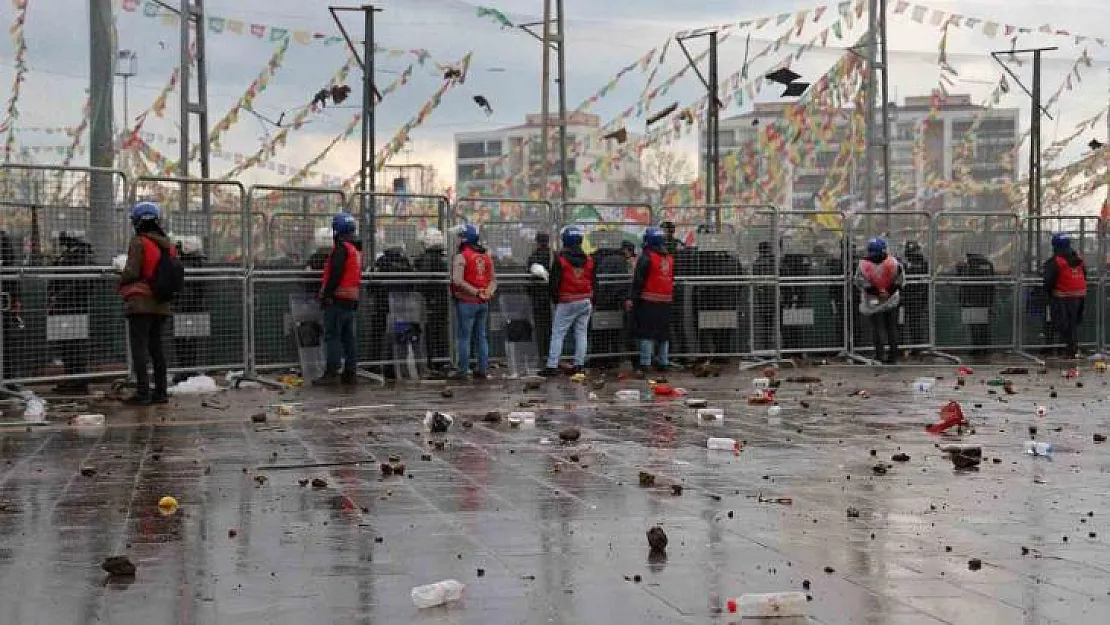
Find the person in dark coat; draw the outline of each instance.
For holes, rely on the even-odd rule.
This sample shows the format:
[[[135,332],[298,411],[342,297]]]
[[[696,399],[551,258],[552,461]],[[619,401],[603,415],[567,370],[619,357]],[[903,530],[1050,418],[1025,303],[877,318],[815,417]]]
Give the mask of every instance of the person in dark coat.
[[[62,279],[49,281],[48,287],[47,316],[85,316],[86,321],[91,313],[94,284],[89,279]],[[91,346],[87,337],[59,340],[54,343],[66,375],[83,375],[89,373]],[[60,252],[55,265],[61,267],[87,267],[93,264],[93,248],[84,238],[62,231],[58,236]],[[88,394],[88,382],[84,380],[66,380],[56,386],[55,391],[61,393]]]
[[[665,371],[670,368],[669,351],[669,331],[672,305],[674,296],[674,257],[667,251],[663,234],[658,228],[648,227],[643,236],[643,251],[634,270],[632,285],[624,307],[632,313],[634,322],[633,337],[639,341],[639,368],[641,375],[651,366],[654,355],[658,371]]]
[[[1043,268],[1043,288],[1050,298],[1050,311],[1054,325],[1064,345],[1063,358],[1073,359],[1079,357],[1078,340],[1079,329],[1083,319],[1085,300],[1088,288],[1086,267],[1083,258],[1072,248],[1070,236],[1064,233],[1057,233],[1052,237],[1053,257],[1046,261]]]
[[[599,250],[594,254],[598,275],[604,277],[626,276],[630,279],[635,265],[636,255],[636,247],[632,241],[622,241],[619,250]],[[625,312],[622,326],[619,332],[611,330],[594,331],[600,336],[594,341],[599,342],[599,353],[616,353],[628,350],[637,351],[632,344],[632,333],[633,319],[629,313]],[[608,283],[598,285],[596,306],[598,310],[623,310],[623,303],[628,291],[628,285]],[[600,364],[604,366],[619,366],[620,357],[605,358]],[[629,358],[633,368],[638,366],[638,355],[634,354]]]
[[[426,284],[421,280],[422,286],[418,287],[425,301],[427,357],[429,370],[434,368],[434,360],[437,358],[449,360],[451,349],[449,337],[450,303],[449,292],[442,283]],[[449,271],[449,261],[445,248],[445,237],[440,229],[430,228],[423,233],[424,250],[414,260],[413,265],[416,272],[441,275],[446,278]]]
[[[969,284],[960,286],[957,295],[961,309],[986,309],[986,316],[977,322],[968,324],[971,342],[974,347],[972,356],[979,359],[988,358],[988,349],[992,342],[991,319],[996,295],[994,284]],[[984,255],[968,251],[964,260],[956,265],[956,275],[961,277],[982,278],[992,277],[996,274],[994,264]]]
[[[210,313],[206,298],[206,282],[199,280],[188,280],[176,298],[174,304],[175,312],[185,315]],[[177,366],[186,369],[195,370],[202,366],[201,359],[202,346],[210,337],[175,336],[174,345],[177,357]],[[202,268],[207,259],[201,246],[200,237],[192,236],[179,237],[175,243],[179,258],[186,271]],[[174,377],[175,384],[189,378],[189,372],[181,372]]]
[[[393,335],[392,328],[386,327],[390,310],[389,297],[390,293],[400,293],[413,291],[412,282],[393,279],[371,282],[370,289],[373,305],[373,313],[371,322],[376,330],[373,335],[378,347],[377,354],[379,360],[386,362],[393,360],[393,346],[389,340]],[[374,263],[375,272],[386,274],[411,273],[413,269],[412,263],[400,245],[390,245],[379,254]],[[394,368],[387,366],[380,371],[385,378],[396,378]]]
[[[549,292],[549,284],[545,284],[540,278],[534,277],[527,290],[532,306],[534,332],[537,339],[538,353],[546,355],[549,349],[552,321],[552,309]],[[545,232],[538,232],[535,237],[535,248],[528,258],[526,264],[529,274],[533,265],[540,265],[550,275],[554,259],[554,255],[550,245],[550,235]]]
[[[0,281],[0,314],[3,320],[2,328],[3,334],[3,379],[9,380],[20,376],[20,370],[16,368],[17,362],[24,351],[26,340],[24,333],[25,325],[21,315],[22,311],[20,279],[5,279]],[[14,271],[19,262],[13,237],[6,231],[0,230],[0,270],[7,272]]]
[[[902,290],[902,294],[905,325],[904,343],[911,345],[925,344],[929,342],[929,330],[928,326],[929,310],[929,285],[924,283],[912,283],[906,285]],[[908,279],[923,279],[929,275],[930,266],[922,251],[921,246],[915,241],[907,241],[904,247],[903,265]]]
[[[775,349],[775,286],[771,284],[761,284],[753,288],[753,326],[752,347],[753,351],[763,351]],[[765,280],[775,276],[775,261],[772,243],[765,241],[758,243],[757,255],[752,265],[752,275]]]

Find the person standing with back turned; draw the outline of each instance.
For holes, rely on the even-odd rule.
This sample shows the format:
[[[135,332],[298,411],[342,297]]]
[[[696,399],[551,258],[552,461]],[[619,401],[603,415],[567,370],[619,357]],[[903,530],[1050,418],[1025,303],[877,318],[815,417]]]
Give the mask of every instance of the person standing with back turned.
[[[545,368],[539,374],[551,378],[559,373],[558,365],[567,332],[573,327],[575,340],[574,373],[584,372],[586,356],[589,324],[597,282],[594,257],[586,254],[582,247],[585,232],[577,226],[568,226],[562,230],[562,248],[551,266],[549,282],[551,298],[556,303],[549,352]]]
[[[479,232],[473,224],[465,224],[458,229],[458,252],[452,261],[451,290],[456,302],[456,313],[458,324],[457,350],[458,354],[457,370],[450,378],[457,380],[467,379],[470,369],[470,352],[472,339],[477,340],[478,354],[477,369],[474,374],[474,379],[483,380],[488,377],[488,367],[489,353],[486,327],[489,314],[489,303],[496,292],[497,284],[492,258],[484,247],[479,244]]]
[[[633,337],[639,341],[639,367],[641,375],[652,365],[654,347],[658,346],[657,369],[663,371],[669,370],[669,330],[674,288],[674,258],[668,251],[663,233],[658,228],[648,227],[643,236],[643,252],[635,267],[632,286],[624,307],[631,312],[634,320]]]
[[[862,293],[859,309],[860,313],[869,318],[875,350],[875,359],[887,364],[893,364],[897,361],[898,343],[898,329],[897,322],[901,288],[904,282],[904,270],[902,264],[893,256],[887,253],[887,245],[883,238],[874,238],[868,241],[866,257],[859,261],[854,278],[855,285]],[[884,343],[887,348],[886,354],[883,353]]]
[[[318,296],[324,315],[324,338],[326,349],[325,369],[321,377],[312,382],[318,386],[329,386],[337,383],[356,384],[358,364],[356,318],[361,291],[361,273],[362,265],[361,242],[356,239],[356,222],[353,216],[342,211],[332,218],[333,248],[326,261],[322,275],[322,285]]]
[[[1078,357],[1078,332],[1083,316],[1087,286],[1086,268],[1083,259],[1072,247],[1070,237],[1065,233],[1056,233],[1051,239],[1054,255],[1045,263],[1043,271],[1043,290],[1050,295],[1050,312],[1054,325],[1065,345],[1064,357],[1070,359]]]
[[[121,273],[118,291],[124,301],[134,373],[137,385],[136,393],[125,402],[132,405],[168,404],[167,383],[167,364],[163,346],[163,331],[170,314],[170,302],[175,291],[181,288],[184,276],[183,266],[176,259],[176,250],[161,228],[159,207],[151,202],[139,202],[132,209],[130,218],[135,234],[129,243],[126,263]],[[154,377],[152,393],[148,364],[152,364]]]

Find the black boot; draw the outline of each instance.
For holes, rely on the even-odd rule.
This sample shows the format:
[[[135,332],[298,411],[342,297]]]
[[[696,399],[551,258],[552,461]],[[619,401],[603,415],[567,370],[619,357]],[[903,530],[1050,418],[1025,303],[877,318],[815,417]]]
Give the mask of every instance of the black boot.
[[[313,386],[334,386],[340,383],[341,379],[339,374],[334,371],[325,371],[322,376],[312,381]]]
[[[357,372],[353,371],[344,371],[340,377],[342,384],[347,385],[357,385],[358,379]]]

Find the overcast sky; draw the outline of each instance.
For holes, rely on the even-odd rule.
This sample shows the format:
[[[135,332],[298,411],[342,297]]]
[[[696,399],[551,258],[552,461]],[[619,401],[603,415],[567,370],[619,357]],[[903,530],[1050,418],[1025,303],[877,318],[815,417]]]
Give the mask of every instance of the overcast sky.
[[[521,30],[507,30],[475,14],[479,3],[499,9],[516,23],[539,19],[543,0],[382,0],[376,27],[379,45],[390,48],[426,48],[439,63],[456,62],[470,50],[474,53],[470,76],[413,135],[412,151],[393,160],[431,162],[453,183],[452,134],[519,124],[526,113],[539,111],[540,45]],[[819,6],[812,1],[662,0],[567,0],[567,93],[571,109],[607,82],[616,72],[679,29],[732,22]],[[28,74],[21,93],[17,128],[72,126],[79,121],[88,78],[88,3],[75,0],[29,0],[26,28]],[[1077,46],[1072,38],[1037,34],[1020,37],[1018,46],[1059,45],[1060,50],[1046,54],[1043,83],[1046,96],[1057,89],[1085,46],[1095,62],[1074,90],[1064,94],[1044,128],[1044,143],[1071,133],[1076,122],[1108,106],[1110,50],[1089,39]],[[1110,39],[1110,1],[979,0],[975,2],[927,2],[924,6],[966,16],[1037,28],[1046,22],[1077,35]],[[137,50],[140,74],[131,81],[130,109],[133,116],[148,108],[178,62],[177,29],[143,14],[142,0],[136,12],[125,12],[115,0],[120,47]],[[308,45],[291,44],[283,66],[254,105],[271,119],[304,103],[344,62],[346,47],[313,42]],[[225,33],[209,35],[210,113],[213,124],[242,94],[278,45],[264,38]],[[911,22],[909,12],[890,18],[891,90],[899,97],[927,93],[937,82],[938,27]],[[294,30],[338,34],[323,0],[206,0],[208,15]],[[976,101],[983,99],[1000,74],[987,52],[1011,45],[1005,37],[987,38],[980,26],[952,30],[948,40],[949,60],[963,79],[951,91],[970,93]],[[441,75],[431,63],[418,69],[411,83],[388,97],[378,110],[377,137],[384,144],[439,86]],[[278,163],[298,167],[320,151],[347,124],[355,110],[344,108],[318,114],[275,156]],[[636,70],[592,110],[607,120],[638,100],[647,76]],[[270,129],[247,114],[223,139],[224,150],[251,153]],[[358,133],[335,149],[319,168],[344,178],[357,168]],[[809,51],[793,67],[802,74],[816,79],[843,51],[829,48]],[[745,36],[741,31],[720,46],[721,77],[741,69]],[[377,55],[378,85],[383,88],[414,59],[409,56]],[[170,97],[165,119],[150,118],[143,130],[168,136],[177,134],[178,97]],[[688,74],[656,105],[691,101],[701,93],[696,78]],[[0,41],[0,95],[7,100],[14,71],[12,42]],[[61,145],[65,138],[27,130],[16,134],[19,145]],[[786,31],[772,22],[751,36],[753,53]],[[836,18],[833,8],[816,24],[809,23],[795,42],[807,42]],[[1022,124],[1028,124],[1028,98],[1014,88],[1001,105],[1022,108]],[[797,48],[787,46],[752,66],[753,76]],[[490,101],[495,113],[488,118],[470,99],[479,93]],[[672,50],[664,66],[667,75],[681,67],[682,55]],[[863,32],[860,22],[839,42],[830,37],[830,45],[847,45]],[[0,23],[9,24],[15,12],[10,1],[0,3]],[[262,170],[244,178],[277,182],[285,177]],[[1064,154],[1067,161],[1082,155],[1086,138]],[[219,174],[234,166],[229,160],[213,160],[213,171]],[[178,148],[157,140],[154,145],[173,159]],[[353,73],[351,105],[359,103],[358,74]],[[116,90],[117,124],[122,123],[122,89]],[[694,144],[687,139],[672,147],[691,152]],[[729,108],[728,115],[745,112],[752,104]],[[348,26],[361,37],[355,14]],[[1027,80],[1030,65],[1014,69]],[[629,124],[633,131],[643,129],[641,120]],[[58,158],[39,154],[36,159],[47,162]],[[1104,123],[1096,131],[1105,140]]]

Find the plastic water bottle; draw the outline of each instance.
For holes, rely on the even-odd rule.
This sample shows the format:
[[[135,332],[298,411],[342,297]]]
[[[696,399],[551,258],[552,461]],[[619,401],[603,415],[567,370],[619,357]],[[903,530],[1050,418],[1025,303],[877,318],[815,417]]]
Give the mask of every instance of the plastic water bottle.
[[[1036,456],[1050,456],[1053,450],[1052,443],[1030,440],[1024,443],[1024,450],[1026,454]]]
[[[805,593],[793,591],[785,592],[750,594],[744,594],[737,600],[729,600],[726,605],[730,613],[739,613],[742,618],[803,617],[807,615],[807,597]]]
[[[39,423],[45,420],[46,409],[44,400],[36,395],[32,395],[26,402],[26,405],[23,416],[25,422]]]
[[[423,586],[414,587],[411,592],[413,603],[419,609],[429,608],[460,600],[465,590],[465,584],[455,580],[451,579]]]
[[[712,437],[707,440],[707,449],[712,450],[727,451],[740,452],[740,446],[739,442],[732,438],[716,437]]]
[[[638,402],[641,398],[640,391],[637,389],[623,389],[616,392],[616,398],[621,401],[630,402]]]

